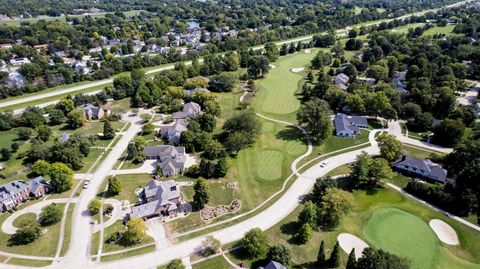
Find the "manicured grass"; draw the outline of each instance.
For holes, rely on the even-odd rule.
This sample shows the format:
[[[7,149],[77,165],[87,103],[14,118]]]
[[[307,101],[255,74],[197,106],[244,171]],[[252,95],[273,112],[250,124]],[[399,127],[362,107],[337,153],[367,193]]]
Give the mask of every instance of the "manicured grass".
[[[414,158],[423,159],[431,158],[433,154],[434,155],[438,155],[442,156],[445,155],[445,154],[433,151],[421,149],[419,148],[406,145],[405,144],[404,148],[406,155],[407,155]]]
[[[402,33],[406,34],[410,28],[412,28],[414,29],[418,27],[423,26],[426,24],[424,23],[412,23],[414,24],[409,24],[396,28],[390,30],[390,31],[398,33]]]
[[[274,150],[262,150],[257,156],[257,173],[260,178],[268,180],[275,180],[280,178],[281,174],[281,170],[276,167],[276,163],[283,163],[284,156],[283,156],[282,152]]]
[[[275,62],[271,63],[277,67],[271,69],[266,77],[256,81],[258,92],[253,102],[253,106],[259,113],[276,118],[287,120],[295,122],[295,113],[300,106],[300,102],[295,94],[301,89],[301,81],[304,75],[303,73],[293,73],[290,69],[307,66],[319,50],[317,49],[312,49],[312,53],[307,54],[302,51],[297,53],[281,57]]]
[[[45,231],[36,241],[27,245],[13,245],[9,244],[9,240],[11,236],[0,231],[0,250],[8,252],[30,255],[39,256],[54,256],[56,251],[60,230],[61,221],[57,223],[46,227],[42,227],[42,230]],[[0,223],[4,223],[2,222],[12,214],[5,212],[0,215]],[[19,206],[19,209],[23,208],[27,206],[32,205],[34,201],[29,201]],[[58,204],[59,208],[63,211],[65,204]]]
[[[106,198],[111,198],[116,199],[121,201],[128,200],[130,204],[134,204],[139,201],[134,191],[138,188],[143,188],[151,179],[152,181],[152,176],[148,174],[129,174],[127,175],[116,175],[116,178],[120,181],[121,187],[121,191],[118,195],[112,196],[106,196]],[[102,185],[99,189],[99,193],[98,195],[100,198],[104,190],[108,183],[106,179],[102,184]]]
[[[450,24],[443,27],[437,26],[431,28],[427,30],[423,33],[424,36],[428,35],[443,34],[448,35],[452,34],[453,30],[455,27],[455,25],[452,25]]]
[[[331,176],[335,176],[349,174],[351,171],[351,167],[347,165],[342,165],[330,171],[327,175]]]
[[[20,216],[13,221],[13,226],[18,228],[21,227],[22,223],[35,223],[37,220],[37,215],[34,213],[27,213]]]
[[[60,252],[60,256],[64,256],[67,252],[69,250],[71,237],[73,218],[73,213],[75,208],[75,204],[70,204],[68,209],[67,212],[67,218],[65,223],[64,238],[61,251]]]
[[[365,227],[370,226],[369,221],[379,212],[386,211],[399,211],[408,216],[405,220],[400,218],[398,226],[399,234],[412,228],[412,234],[405,235],[408,240],[403,241],[403,237],[391,242],[393,247],[402,249],[390,249],[395,254],[400,255],[407,251],[416,255],[422,255],[426,256],[429,244],[433,244],[437,250],[430,267],[439,269],[450,268],[480,268],[480,246],[478,242],[480,235],[477,231],[455,221],[396,191],[389,188],[381,188],[373,190],[359,190],[353,191],[354,199],[353,208],[343,219],[340,225],[332,231],[314,231],[312,239],[305,244],[299,244],[295,241],[294,237],[299,228],[297,221],[302,207],[298,207],[292,214],[273,227],[267,230],[269,237],[270,245],[284,244],[291,251],[293,264],[292,268],[318,268],[315,264],[319,247],[321,241],[325,239],[327,258],[331,251],[339,233],[346,232],[354,234],[364,240],[370,245],[377,243],[370,240],[364,233]],[[460,240],[460,246],[448,246],[441,244],[428,227],[428,222],[434,218],[440,219],[450,224],[456,231]],[[236,265],[242,261],[248,266],[255,262],[242,256],[240,250],[228,255]],[[390,242],[390,232],[382,232],[386,236],[378,236],[378,240],[385,242]],[[367,229],[375,231],[378,229],[389,230],[383,224],[375,224]],[[389,229],[394,233],[398,232],[392,227],[398,224],[394,221],[385,224],[391,225]],[[344,267],[347,254],[342,251],[342,260]],[[415,263],[412,268],[422,268]],[[417,250],[422,246],[426,247],[426,250]],[[414,248],[420,253],[414,253]],[[414,257],[415,261],[420,258]],[[411,240],[417,238],[419,240]]]
[[[151,245],[146,247],[134,250],[119,254],[105,256],[101,258],[101,262],[106,262],[115,260],[122,259],[147,253],[152,252],[155,250],[155,245]]]
[[[396,254],[402,257],[406,257],[411,260],[415,268],[432,268],[434,261],[439,254],[439,242],[435,235],[428,225],[419,218],[404,211],[394,208],[386,208],[377,211],[364,228],[364,234],[368,241],[374,246]]]
[[[303,160],[299,162],[298,167],[302,166],[304,164],[312,159],[324,154],[334,151],[362,144],[368,142],[368,138],[369,132],[368,130],[362,129],[360,135],[353,138],[339,137],[332,135],[326,139],[323,143],[319,144],[314,144],[312,153]]]
[[[104,242],[103,249],[103,253],[111,252],[113,251],[122,250],[147,244],[153,242],[153,238],[146,234],[143,240],[135,244],[127,244],[121,239],[116,243],[110,243]],[[104,240],[107,240],[113,233],[119,232],[123,233],[125,230],[125,226],[121,220],[104,229]],[[134,254],[129,253],[131,252],[126,252],[131,254],[127,256],[137,255],[140,253]],[[105,259],[109,259],[110,256],[106,256]],[[144,252],[141,252],[144,253],[151,251],[151,250]],[[155,247],[153,244],[153,250]],[[124,254],[118,254],[121,255],[126,255]],[[151,247],[146,247],[147,249]],[[102,260],[104,259],[102,256]],[[146,248],[141,248],[144,249]]]
[[[221,255],[192,265],[192,269],[230,269],[232,268],[226,260]]]
[[[37,260],[33,260],[16,258],[11,258],[8,262],[8,264],[15,265],[25,266],[36,267],[43,267],[52,264],[52,261]]]

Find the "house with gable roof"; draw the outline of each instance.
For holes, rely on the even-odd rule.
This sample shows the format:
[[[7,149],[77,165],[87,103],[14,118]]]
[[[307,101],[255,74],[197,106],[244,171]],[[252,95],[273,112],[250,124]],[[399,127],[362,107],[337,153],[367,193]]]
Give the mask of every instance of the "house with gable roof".
[[[284,265],[282,263],[271,260],[265,267],[259,267],[259,269],[286,269],[288,268]]]
[[[95,106],[91,104],[86,104],[84,107],[84,116],[86,120],[98,120],[104,117],[107,117],[110,113],[111,112],[107,109],[104,109],[100,107]]]
[[[201,108],[199,104],[194,102],[190,102],[183,105],[183,111],[186,115],[186,116],[190,118],[195,117],[201,114],[202,112]]]
[[[30,195],[34,197],[41,197],[50,192],[51,190],[50,186],[42,176],[38,176],[40,177],[37,177],[28,182],[28,183],[30,187]]]
[[[180,142],[180,138],[182,133],[187,130],[188,123],[185,121],[178,120],[180,121],[175,121],[172,125],[162,126],[160,129],[160,136],[163,138],[167,139],[170,143],[174,144],[178,144]]]
[[[405,172],[410,173],[423,177],[436,181],[440,182],[445,183],[448,171],[439,164],[435,163],[428,159],[423,160],[410,157],[404,156],[399,158],[399,159],[395,161],[394,166],[397,170]]]
[[[180,210],[181,200],[181,195],[177,183],[173,180],[161,181],[153,179],[149,182],[138,196],[142,204],[132,207],[132,211],[129,215],[130,218],[135,217],[146,219],[158,216],[176,216]]]
[[[350,78],[345,74],[343,73],[337,74],[334,80],[334,83],[343,90],[346,91],[348,87],[348,85],[347,87]]]
[[[144,153],[147,159],[152,159],[157,160],[157,167],[160,167],[164,176],[173,176],[177,174],[183,173],[185,169],[186,156],[185,147],[176,147],[169,145],[159,145],[157,146],[148,146],[144,147]]]
[[[0,186],[0,208],[2,212],[9,210],[14,207],[29,199],[30,193],[30,185],[21,180],[16,180],[11,182],[6,183]]]
[[[336,136],[341,137],[353,137],[360,134],[360,128],[368,128],[368,121],[366,117],[360,116],[351,116],[341,113],[337,113],[334,118],[334,124]]]

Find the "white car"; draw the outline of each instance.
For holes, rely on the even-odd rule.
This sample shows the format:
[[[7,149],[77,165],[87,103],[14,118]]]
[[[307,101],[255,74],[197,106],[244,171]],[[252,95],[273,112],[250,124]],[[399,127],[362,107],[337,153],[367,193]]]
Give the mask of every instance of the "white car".
[[[83,186],[83,189],[87,189],[91,184],[91,180],[86,180]]]
[[[327,166],[328,162],[329,161],[325,161],[321,163],[320,166],[320,167],[324,168],[323,167]]]

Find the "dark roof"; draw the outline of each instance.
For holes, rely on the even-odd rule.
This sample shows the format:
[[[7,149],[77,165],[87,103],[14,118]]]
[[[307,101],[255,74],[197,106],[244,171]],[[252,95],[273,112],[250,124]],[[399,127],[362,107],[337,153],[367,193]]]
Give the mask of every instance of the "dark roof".
[[[30,192],[36,194],[37,191],[39,187],[43,186],[47,186],[48,184],[45,179],[41,176],[35,178],[28,182],[28,183],[30,187]]]
[[[280,263],[275,261],[270,261],[265,267],[261,267],[259,268],[270,269],[287,269],[287,267]]]
[[[10,197],[19,193],[29,188],[29,185],[23,181],[17,180],[15,181],[9,182],[4,184],[0,186],[0,202],[10,198]]]
[[[368,126],[368,122],[366,117],[360,116],[349,116],[345,114],[339,113],[337,113],[334,118],[334,123],[336,131],[339,132],[345,131],[358,132],[360,127]]]
[[[414,158],[408,156],[404,156],[395,161],[395,166],[402,165],[409,167],[415,168],[426,172],[427,173],[431,175],[438,180],[443,182],[446,178],[447,174],[447,170],[443,169],[441,165],[435,163],[428,159],[423,160]]]

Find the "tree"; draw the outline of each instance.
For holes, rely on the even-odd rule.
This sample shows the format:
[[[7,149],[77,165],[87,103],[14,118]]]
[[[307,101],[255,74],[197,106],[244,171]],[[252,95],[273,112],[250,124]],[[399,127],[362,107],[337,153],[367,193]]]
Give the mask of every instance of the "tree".
[[[51,225],[60,221],[63,215],[63,213],[61,209],[57,204],[53,203],[44,207],[43,207],[39,216],[39,223],[43,226],[47,226]]]
[[[404,148],[402,143],[395,138],[395,136],[387,134],[388,133],[382,133],[375,139],[378,143],[380,150],[381,156],[385,159],[390,162],[395,160],[399,158],[401,155]]]
[[[308,242],[312,236],[313,232],[313,229],[308,223],[304,223],[300,228],[298,231],[298,233],[296,235],[296,239],[302,244],[304,244]]]
[[[356,188],[365,187],[375,187],[382,182],[383,178],[384,179],[392,178],[393,174],[388,162],[385,159],[381,158],[374,159],[365,152],[363,152],[359,155],[358,155],[352,169],[350,176],[354,181],[352,186]]]
[[[50,170],[50,163],[47,162],[43,160],[37,160],[32,166],[32,172],[36,175],[48,175]]]
[[[37,138],[42,141],[44,142],[48,141],[53,132],[50,128],[45,126],[46,125],[41,125],[37,127]]]
[[[388,68],[385,67],[380,65],[372,65],[367,71],[367,77],[369,77],[375,79],[376,82],[378,82],[382,80],[386,80],[388,77]]]
[[[100,211],[101,205],[101,201],[98,199],[97,198],[90,200],[90,201],[87,208],[91,215],[95,215]]]
[[[107,140],[113,139],[115,136],[115,131],[112,127],[110,122],[107,118],[104,122],[103,131],[103,138]]]
[[[247,73],[249,76],[254,78],[263,77],[269,72],[269,60],[266,56],[262,55],[257,55],[259,56],[254,56],[249,59],[247,63]]]
[[[407,123],[408,128],[412,130],[412,131],[423,132],[428,130],[431,128],[433,121],[433,117],[431,113],[429,112],[425,112],[423,113],[421,112],[413,115],[413,120],[409,120]]]
[[[333,131],[333,126],[332,121],[330,118],[330,114],[331,114],[329,106],[325,101],[316,98],[307,102],[301,106],[297,113],[297,119],[300,125],[303,125],[316,141],[323,141],[331,135]]]
[[[25,223],[15,231],[15,235],[14,233],[9,240],[11,244],[16,245],[24,245],[29,244],[33,242],[41,236],[41,228],[35,223]]]
[[[239,151],[247,147],[251,144],[251,140],[248,133],[244,132],[236,132],[228,135],[224,143],[227,150],[231,152],[235,152],[237,155]]]
[[[340,248],[339,243],[337,240],[335,244],[330,257],[329,260],[329,264],[331,268],[336,268],[340,266]]]
[[[305,203],[303,208],[299,215],[299,222],[302,224],[309,224],[312,228],[317,226],[317,209],[316,205],[312,202],[310,201],[305,202]]]
[[[181,260],[179,259],[175,259],[171,261],[166,265],[166,269],[185,269],[185,267]]]
[[[346,269],[356,269],[356,263],[355,248],[353,248],[350,253],[347,260]]]
[[[205,147],[203,154],[202,152],[202,157],[207,159],[210,160],[214,160],[222,157],[225,156],[225,149],[221,143],[216,140],[210,140]]]
[[[55,109],[62,111],[64,115],[66,115],[72,111],[75,110],[75,105],[74,101],[70,98],[66,98],[61,100],[55,105]]]
[[[434,133],[432,141],[437,144],[449,147],[453,146],[460,142],[465,132],[465,126],[461,120],[454,120],[446,118],[443,122],[438,125],[434,128]]]
[[[237,76],[233,73],[228,73],[224,72],[214,76],[210,79],[209,84],[209,89],[214,92],[231,92],[235,86],[235,85],[237,81]]]
[[[115,177],[112,177],[108,179],[108,183],[107,192],[112,195],[118,195],[121,191],[121,184],[119,180]]]
[[[265,50],[265,55],[268,59],[268,60],[272,62],[276,61],[279,56],[279,52],[277,47],[275,43],[271,42],[265,44],[264,48]]]
[[[369,269],[373,268],[378,269],[410,269],[410,264],[408,260],[384,251],[382,249],[376,250],[372,248],[367,248],[363,250],[362,255],[357,261],[355,269]]]
[[[49,113],[49,124],[53,125],[57,125],[61,124],[66,121],[65,115],[62,110],[54,109]]]
[[[325,266],[326,260],[325,248],[324,244],[324,240],[322,240],[320,246],[319,251],[317,255],[317,262],[316,262],[318,266]]]
[[[74,111],[69,112],[67,116],[67,121],[66,121],[69,128],[74,129],[76,129],[82,127],[84,123],[84,119],[83,112],[80,110],[72,110]]]
[[[202,209],[209,201],[209,197],[208,188],[205,180],[200,178],[196,182],[194,186],[194,190],[193,201],[196,207],[200,209]]]
[[[268,247],[268,238],[265,232],[258,228],[253,228],[246,232],[244,236],[240,242],[244,250],[246,255],[250,258],[254,258],[258,257],[262,255],[267,251]]]
[[[66,165],[62,163],[57,162],[52,164],[51,164],[48,175],[49,175],[50,179],[50,184],[55,192],[60,193],[67,191],[73,186],[74,182],[73,175],[73,171]]]
[[[202,242],[202,254],[205,258],[206,257],[210,256],[219,252],[221,248],[221,244],[219,240],[218,240],[212,236],[207,236]]]
[[[237,132],[243,132],[247,133],[249,137],[254,138],[260,133],[261,129],[260,124],[257,118],[254,113],[250,112],[242,112],[226,120],[223,126],[223,129],[225,133],[229,134]]]
[[[10,159],[12,153],[11,152],[8,148],[2,148],[1,150],[0,148],[0,153],[2,157],[2,160],[6,161]]]
[[[150,123],[148,123],[142,126],[142,131],[143,133],[148,135],[149,134],[153,133],[154,131],[154,125]]]
[[[318,212],[321,226],[327,229],[332,229],[338,226],[343,215],[347,213],[351,207],[353,203],[353,197],[351,193],[342,190],[337,188],[328,188],[326,190],[319,207]]]
[[[132,217],[128,222],[126,226],[126,230],[124,234],[125,241],[131,244],[137,243],[144,239],[146,228],[147,228],[145,223],[143,219],[136,217]]]
[[[20,127],[18,128],[17,129],[17,134],[20,140],[27,140],[31,137],[33,132],[31,128],[24,127]]]
[[[287,267],[291,264],[291,254],[289,249],[283,245],[276,245],[271,247],[270,247],[267,253],[267,259],[273,261],[279,262]]]

